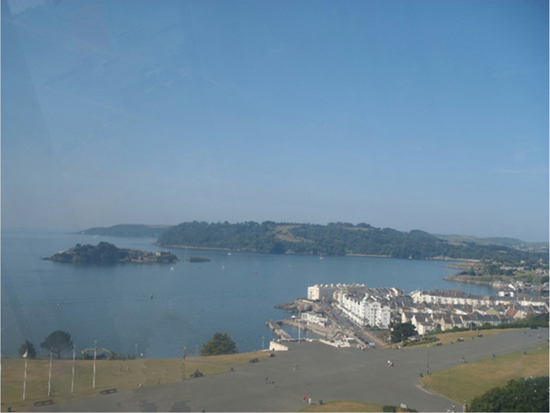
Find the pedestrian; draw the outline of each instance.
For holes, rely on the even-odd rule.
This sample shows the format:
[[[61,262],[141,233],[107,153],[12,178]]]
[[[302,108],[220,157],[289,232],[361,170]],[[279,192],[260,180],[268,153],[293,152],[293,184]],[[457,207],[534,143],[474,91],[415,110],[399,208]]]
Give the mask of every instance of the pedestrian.
[[[268,383],[268,377],[266,377],[265,382],[267,385]]]
[[[274,386],[275,382],[273,380],[271,383],[271,387],[274,388]]]
[[[303,402],[305,403],[307,398],[305,394],[303,396]]]
[[[311,406],[312,402],[311,396],[308,401],[308,402]]]

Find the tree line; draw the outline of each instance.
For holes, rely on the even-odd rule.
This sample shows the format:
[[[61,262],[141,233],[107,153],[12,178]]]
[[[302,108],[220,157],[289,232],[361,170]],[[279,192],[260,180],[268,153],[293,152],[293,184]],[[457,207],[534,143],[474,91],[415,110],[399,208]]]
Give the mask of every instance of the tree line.
[[[46,350],[56,358],[61,359],[63,355],[74,347],[73,341],[70,334],[62,330],[57,330],[45,337],[44,341],[40,343],[40,347]],[[201,355],[204,356],[228,354],[234,354],[238,352],[236,344],[227,333],[221,332],[216,332],[210,340],[203,345],[201,349]],[[19,356],[31,359],[35,359],[37,355],[36,349],[33,343],[27,340],[18,349]],[[135,356],[118,354],[111,352],[112,358],[121,359],[127,359],[135,358]]]
[[[396,258],[424,259],[436,257],[447,257],[461,259],[473,259],[515,262],[525,261],[527,265],[537,266],[540,258],[548,265],[548,255],[543,253],[531,253],[504,246],[478,244],[474,242],[466,242],[459,245],[451,244],[445,240],[421,230],[402,232],[388,228],[376,228],[364,223],[356,225],[338,222],[325,225],[276,223],[271,221],[260,223],[250,221],[236,224],[225,223],[210,223],[194,221],[179,224],[168,229],[159,236],[157,243],[161,245],[172,245],[214,248],[267,253],[287,253],[338,256],[349,254],[375,255]],[[292,238],[281,236],[280,228],[284,225],[291,225],[287,232]]]

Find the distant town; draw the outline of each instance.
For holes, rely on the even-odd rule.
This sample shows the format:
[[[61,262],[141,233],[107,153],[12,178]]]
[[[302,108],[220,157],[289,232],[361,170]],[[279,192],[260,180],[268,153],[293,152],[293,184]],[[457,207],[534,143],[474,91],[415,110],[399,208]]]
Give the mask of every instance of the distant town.
[[[548,282],[536,289],[536,294],[522,283],[512,283],[501,286],[496,295],[476,295],[457,290],[414,291],[409,294],[395,287],[377,288],[368,287],[364,284],[319,284],[308,287],[306,299],[300,299],[277,307],[299,314],[286,319],[268,323],[278,335],[281,341],[294,339],[284,330],[279,327],[283,324],[288,324],[299,328],[300,339],[302,329],[314,332],[322,342],[340,347],[356,346],[366,348],[386,345],[396,341],[392,335],[394,327],[408,323],[414,327],[412,335],[403,337],[400,341],[414,342],[431,333],[464,329],[475,329],[509,325],[528,317],[548,316],[549,311]],[[525,294],[524,289],[531,293]]]

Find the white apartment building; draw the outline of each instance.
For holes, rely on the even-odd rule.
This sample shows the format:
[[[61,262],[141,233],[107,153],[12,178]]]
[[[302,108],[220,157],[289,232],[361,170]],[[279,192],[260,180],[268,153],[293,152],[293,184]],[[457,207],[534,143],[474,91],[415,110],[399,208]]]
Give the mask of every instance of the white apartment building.
[[[391,318],[390,307],[378,300],[366,294],[349,294],[344,292],[344,293],[338,295],[339,299],[338,306],[352,321],[360,326],[376,326],[380,328],[388,328],[390,324]]]
[[[308,296],[307,294],[308,299],[317,301],[318,300],[331,301],[334,293],[337,289],[337,286],[335,284],[325,285],[316,285],[308,287]]]
[[[333,296],[336,291],[343,290],[348,288],[363,289],[367,289],[365,284],[316,284],[316,285],[308,287],[308,299],[316,301],[333,301]]]
[[[490,296],[485,296],[475,295],[458,291],[448,290],[450,291],[415,291],[410,294],[415,303],[443,304],[444,305],[469,305],[473,306],[486,305],[493,305],[503,303],[509,303],[510,299],[504,298],[496,301],[492,300]]]

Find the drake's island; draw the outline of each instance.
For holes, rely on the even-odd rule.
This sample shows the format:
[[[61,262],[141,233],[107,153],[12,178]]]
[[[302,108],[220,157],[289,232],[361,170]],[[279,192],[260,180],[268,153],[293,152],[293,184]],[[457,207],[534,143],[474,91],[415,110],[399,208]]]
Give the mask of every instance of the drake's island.
[[[178,261],[177,257],[171,253],[167,251],[152,252],[118,248],[114,245],[106,242],[100,242],[97,246],[76,244],[76,246],[65,251],[61,251],[43,260],[47,260],[64,263],[157,263],[173,263]]]

